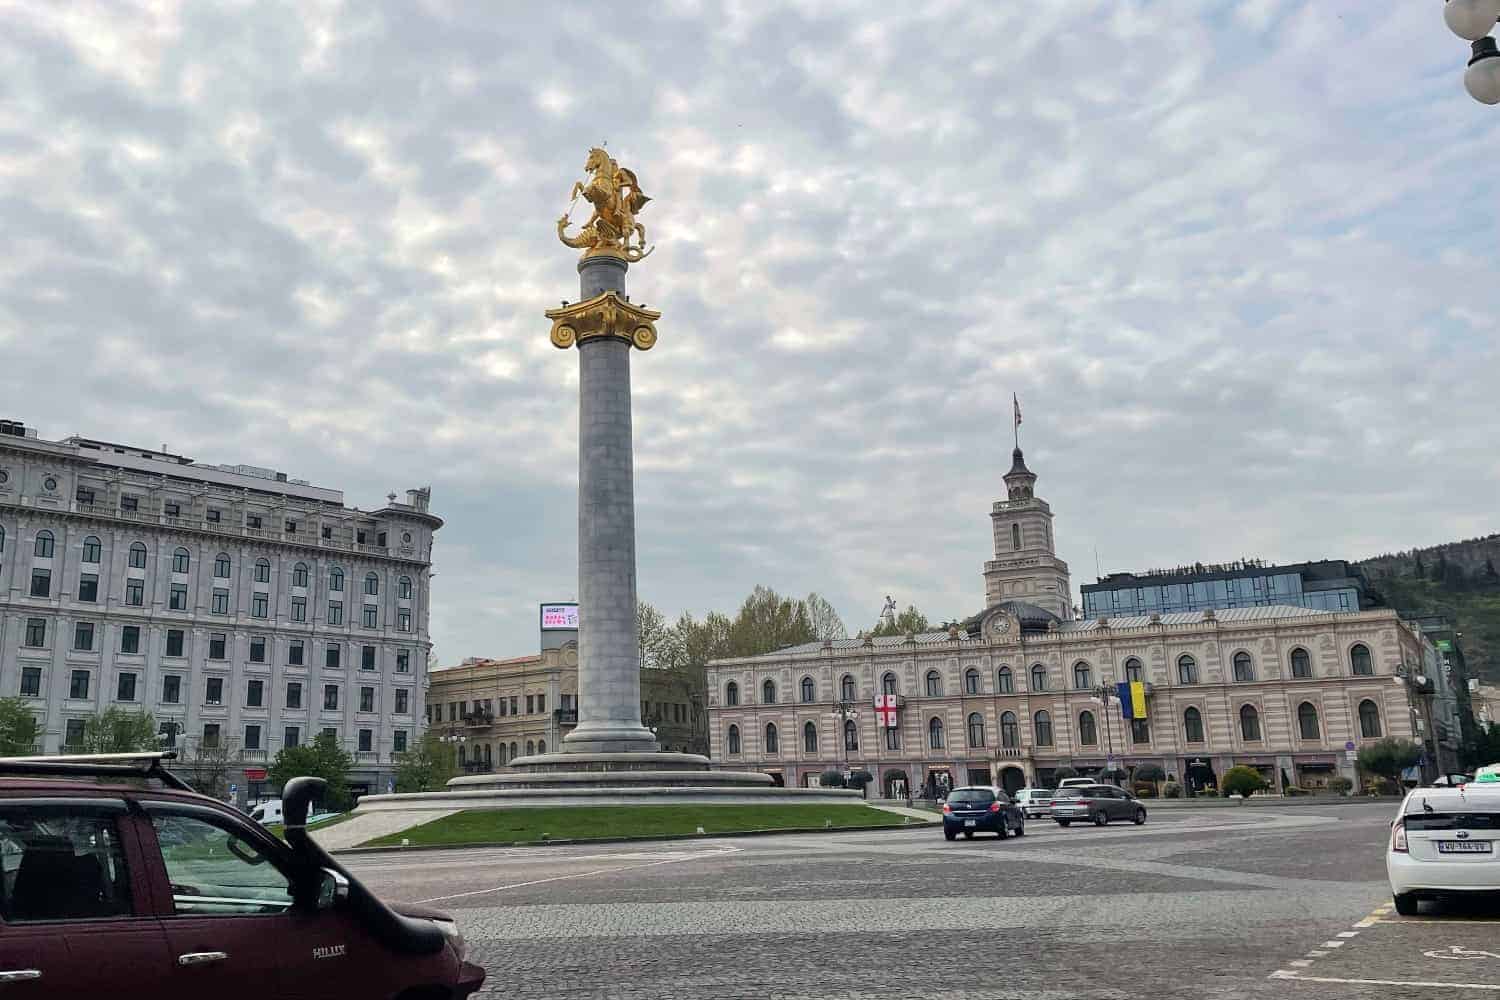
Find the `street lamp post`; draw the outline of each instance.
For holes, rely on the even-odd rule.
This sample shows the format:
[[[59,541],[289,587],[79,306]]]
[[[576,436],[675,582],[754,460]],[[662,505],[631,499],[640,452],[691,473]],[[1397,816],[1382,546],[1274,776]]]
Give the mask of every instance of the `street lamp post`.
[[[1117,697],[1117,692],[1110,686],[1106,684],[1101,684],[1092,689],[1093,698],[1102,704],[1103,723],[1105,728],[1108,753],[1107,764],[1112,770],[1114,758],[1110,706],[1110,697]]]
[[[1421,743],[1423,749],[1422,780],[1429,783],[1441,770],[1440,749],[1432,716],[1432,701],[1435,695],[1434,681],[1421,672],[1420,667],[1412,667],[1403,662],[1396,669],[1396,680],[1406,688],[1409,702],[1415,701],[1425,731]],[[1432,754],[1428,757],[1428,744],[1430,740]]]
[[[1500,49],[1491,33],[1500,17],[1500,0],[1446,0],[1443,19],[1455,34],[1471,43],[1471,56],[1464,75],[1464,87],[1474,99],[1488,105],[1500,104]]]
[[[457,745],[460,749],[456,752],[461,753],[461,748],[468,740],[468,736],[450,730],[448,733],[439,737],[439,741],[446,744],[452,744]],[[467,761],[463,761],[465,769],[467,771]]]
[[[848,746],[846,734],[846,723],[851,720],[859,718],[854,702],[842,698],[834,705],[834,713],[840,720],[837,736],[841,750],[841,757],[842,771],[847,782],[849,773],[848,756]]]

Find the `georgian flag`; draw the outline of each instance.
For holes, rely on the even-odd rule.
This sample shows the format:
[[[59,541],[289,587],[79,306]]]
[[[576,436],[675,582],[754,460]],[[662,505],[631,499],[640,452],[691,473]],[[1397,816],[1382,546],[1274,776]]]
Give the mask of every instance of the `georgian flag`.
[[[898,728],[897,707],[897,695],[887,694],[877,694],[875,700],[875,707],[878,726],[886,728]]]

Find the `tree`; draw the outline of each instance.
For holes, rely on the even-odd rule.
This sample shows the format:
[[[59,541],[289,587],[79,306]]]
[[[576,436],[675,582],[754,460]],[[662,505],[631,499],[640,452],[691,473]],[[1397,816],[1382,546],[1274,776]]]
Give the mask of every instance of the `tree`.
[[[1066,764],[1055,769],[1052,776],[1054,787],[1065,779],[1078,777],[1080,773],[1074,768]]]
[[[895,616],[891,623],[882,619],[869,633],[872,637],[902,636],[930,631],[931,627],[928,618],[910,604],[906,609]]]
[[[1487,557],[1485,561],[1482,577],[1485,584],[1490,585],[1500,584],[1500,572],[1497,571],[1492,558]]]
[[[768,587],[757,585],[743,603],[730,628],[729,643],[731,656],[753,656],[812,641],[816,638],[804,602],[784,597]]]
[[[816,640],[833,640],[848,638],[847,628],[833,605],[815,592],[809,594],[804,603],[807,610],[807,615]]]
[[[352,756],[340,746],[335,736],[329,733],[319,733],[312,743],[282,748],[268,770],[268,777],[273,783],[283,786],[294,777],[307,776],[322,778],[327,784],[322,803],[325,808],[334,811],[345,811],[352,803],[347,784],[347,774],[354,764]]]
[[[1223,793],[1226,797],[1237,794],[1245,798],[1267,787],[1264,778],[1256,768],[1244,765],[1237,765],[1228,769],[1223,776],[1220,785]]]
[[[1399,782],[1402,772],[1416,764],[1422,755],[1422,749],[1417,743],[1392,737],[1387,737],[1360,750],[1357,759],[1359,767],[1366,772]]]
[[[428,730],[411,750],[395,755],[397,764],[396,779],[396,792],[442,791],[446,789],[448,780],[455,776],[458,770],[455,747],[442,741],[436,730]]]
[[[41,732],[35,716],[25,701],[19,698],[0,698],[0,756],[23,756],[33,754],[40,741]]]
[[[1413,567],[1413,576],[1420,579],[1426,577],[1426,568],[1420,552],[1416,552]]]
[[[84,752],[99,754],[151,751],[158,748],[157,729],[153,717],[145,711],[130,711],[117,707],[112,707],[85,719],[82,746]]]
[[[221,800],[227,800],[229,796],[229,777],[231,766],[239,756],[226,741],[220,740],[208,743],[201,739],[194,740],[192,748],[179,758],[179,769],[188,771],[186,780],[194,789],[202,794]]]
[[[637,622],[639,653],[641,669],[677,669],[682,665],[683,645],[678,630],[667,624],[665,617],[649,603],[640,600],[637,607]]]
[[[1139,766],[1135,769],[1133,777],[1134,781],[1154,783],[1166,780],[1166,775],[1164,771],[1159,765],[1148,763]]]
[[[1443,583],[1448,575],[1448,565],[1445,554],[1440,551],[1437,560],[1434,564],[1431,571],[1431,579],[1435,582]]]

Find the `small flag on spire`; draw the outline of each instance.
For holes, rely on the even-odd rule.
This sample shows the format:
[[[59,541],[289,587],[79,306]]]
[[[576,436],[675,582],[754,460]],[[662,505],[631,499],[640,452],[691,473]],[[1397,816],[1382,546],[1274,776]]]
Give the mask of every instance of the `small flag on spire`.
[[[1022,424],[1022,416],[1017,395],[1013,391],[1014,424],[1017,428]]]

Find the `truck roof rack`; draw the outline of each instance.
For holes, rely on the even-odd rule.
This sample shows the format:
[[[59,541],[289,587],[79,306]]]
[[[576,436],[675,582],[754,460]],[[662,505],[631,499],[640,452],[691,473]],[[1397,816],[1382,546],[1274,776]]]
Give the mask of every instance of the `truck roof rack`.
[[[192,787],[164,767],[163,762],[177,759],[177,752],[170,751],[16,757],[0,757],[0,775],[89,776],[157,779],[165,786],[185,791],[195,791]]]

